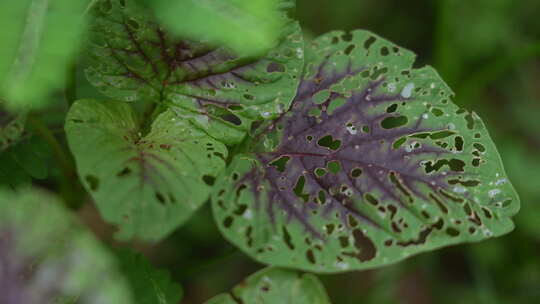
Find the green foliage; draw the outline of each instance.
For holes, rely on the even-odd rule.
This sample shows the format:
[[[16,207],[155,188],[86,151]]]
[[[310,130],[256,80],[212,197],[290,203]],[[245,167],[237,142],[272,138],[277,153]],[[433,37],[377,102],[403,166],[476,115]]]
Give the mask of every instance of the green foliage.
[[[146,259],[142,255],[126,250],[118,250],[117,255],[120,268],[128,281],[135,298],[137,304],[156,304],[179,303],[182,296],[182,289],[178,284],[171,282],[171,278],[167,271],[154,269]]]
[[[68,67],[73,59],[82,33],[84,29],[83,10],[86,1],[80,0],[21,0],[19,1],[3,1],[0,5],[0,27],[7,30],[0,31],[0,40],[2,44],[0,51],[0,93],[7,101],[7,105],[11,108],[43,107],[47,100],[46,95],[53,90],[62,88],[65,80]]]
[[[85,187],[93,196],[105,220],[119,226],[118,237],[122,239],[138,238],[148,240],[156,240],[162,238],[185,221],[207,198],[215,175],[224,167],[224,160],[227,156],[226,148],[220,143],[194,128],[186,121],[179,118],[170,109],[159,115],[153,123],[149,134],[144,134],[139,121],[128,103],[109,101],[80,100],[73,105],[67,117],[66,132],[71,149],[76,157],[78,172]]]
[[[4,108],[4,103],[0,98],[0,152],[6,149],[10,146],[17,142],[22,135],[24,131],[24,127],[26,119],[26,115],[21,113],[14,113],[5,109]]]
[[[527,246],[538,246],[536,218],[539,214],[535,64],[509,74],[510,68],[536,55],[540,49],[533,29],[539,23],[526,18],[539,5],[527,2],[512,4],[509,0],[479,1],[472,8],[450,0],[430,4],[365,2],[353,5],[353,0],[324,3],[322,0],[300,1],[300,23],[291,19],[292,0],[23,0],[0,3],[0,303],[200,303],[257,267],[254,261],[270,266],[246,278],[229,292],[210,299],[207,303],[330,303],[329,297],[315,275],[295,272],[343,273],[407,261],[375,271],[323,277],[335,303],[401,303],[404,295],[410,302],[525,303],[536,297],[532,290],[540,281],[537,258]],[[380,30],[433,62],[460,96],[459,105],[475,102],[474,111],[488,115],[485,124],[476,113],[456,106],[454,94],[432,67],[419,67],[415,54],[370,32],[352,29],[359,26]],[[115,260],[74,217],[80,217],[104,243],[137,248],[167,271],[154,269],[140,253],[118,250]],[[512,179],[528,210],[514,217],[517,229],[511,236],[408,258],[419,253],[504,235],[515,228],[512,218],[521,206]],[[506,159],[508,177],[486,126],[488,124]],[[462,272],[468,278],[458,284],[439,274]],[[426,8],[434,10],[434,26],[426,27],[422,17]],[[338,24],[348,30],[319,35]],[[189,280],[184,291],[175,281]],[[37,188],[56,191],[58,199]],[[501,80],[488,91],[485,88],[497,78]],[[422,24],[422,30],[403,30]]]
[[[310,274],[302,274],[292,271],[275,268],[266,268],[250,276],[233,288],[231,292],[227,294],[221,294],[207,301],[206,304],[228,304],[243,303],[247,304],[256,303],[262,304],[281,303],[310,304],[329,304],[330,302],[322,285],[316,277]]]

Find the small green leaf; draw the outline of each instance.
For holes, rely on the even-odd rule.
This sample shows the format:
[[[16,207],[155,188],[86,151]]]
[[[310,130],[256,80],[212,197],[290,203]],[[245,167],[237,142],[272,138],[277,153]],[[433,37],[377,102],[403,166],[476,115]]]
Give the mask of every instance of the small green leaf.
[[[85,25],[82,16],[85,1],[63,0],[21,0],[17,1],[1,1],[0,6],[0,27],[7,30],[0,31],[0,40],[2,44],[0,51],[0,95],[8,99],[8,107],[17,109],[43,106],[48,99],[44,97],[53,90],[61,88],[66,77],[67,68],[79,44],[80,37]]]
[[[118,250],[117,253],[120,269],[129,282],[135,299],[137,299],[137,304],[173,304],[180,303],[182,296],[182,290],[181,286],[171,281],[170,275],[167,271],[154,269],[144,256],[127,250]]]
[[[366,31],[355,31],[351,33],[333,32],[319,37],[306,49],[306,68],[296,96],[289,111],[276,120],[266,122],[255,130],[249,153],[235,156],[227,170],[217,179],[213,205],[214,215],[221,230],[226,237],[258,261],[276,266],[290,267],[320,272],[335,272],[371,268],[396,262],[414,254],[458,243],[478,241],[510,232],[514,227],[511,218],[519,209],[519,197],[507,178],[498,153],[482,121],[478,116],[451,103],[452,92],[432,67],[413,68],[414,54]]]
[[[104,248],[65,210],[61,206],[61,202],[44,192],[30,189],[16,193],[0,189],[0,268],[3,272],[0,276],[0,303],[75,303],[87,304],[110,303],[133,303],[127,283],[119,274],[114,260]]]
[[[69,145],[76,158],[79,176],[87,190],[92,194],[105,220],[118,225],[120,230],[117,236],[122,239],[138,238],[148,240],[157,240],[165,236],[189,218],[194,211],[206,201],[214,179],[217,174],[224,166],[227,151],[224,145],[191,126],[188,121],[180,119],[170,109],[159,115],[151,126],[151,130],[147,135],[143,135],[136,117],[128,103],[114,101],[80,100],[73,105],[67,117],[66,128]]]
[[[226,48],[178,37],[168,32],[153,20],[148,11],[136,4],[133,0],[117,1],[102,0],[97,2],[92,11],[94,18],[91,28],[89,67],[85,70],[89,81],[109,97],[119,100],[145,102],[163,102],[190,112],[203,119],[192,119],[192,123],[208,132],[212,136],[223,140],[215,130],[226,130],[231,133],[225,142],[230,144],[239,142],[245,132],[250,129],[251,121],[274,117],[288,108],[296,90],[303,62],[303,41],[300,28],[296,22],[288,21],[281,30],[280,45],[261,56],[240,56]]]
[[[330,304],[329,299],[323,286],[316,276],[309,274],[301,274],[297,272],[276,268],[266,268],[250,276],[244,281],[239,284],[228,294],[221,294],[205,302],[205,304],[235,304],[239,303],[250,304],[266,304],[283,303],[306,304]]]

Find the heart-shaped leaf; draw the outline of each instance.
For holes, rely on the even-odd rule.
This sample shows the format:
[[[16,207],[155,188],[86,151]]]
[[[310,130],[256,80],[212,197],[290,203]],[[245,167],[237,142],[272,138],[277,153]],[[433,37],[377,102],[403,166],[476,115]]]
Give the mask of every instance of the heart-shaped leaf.
[[[221,294],[205,302],[207,304],[233,304],[242,303],[249,304],[254,303],[263,304],[284,303],[307,304],[329,304],[330,302],[323,286],[319,280],[314,275],[308,274],[300,274],[296,272],[277,268],[265,268],[250,276],[238,285],[229,293],[225,294]]]
[[[510,218],[519,209],[519,198],[506,178],[498,153],[479,117],[450,103],[451,91],[431,67],[413,69],[414,54],[368,32],[355,31],[350,34],[334,32],[316,39],[306,51],[306,68],[297,94],[289,111],[274,121],[261,126],[254,136],[251,152],[235,157],[228,169],[218,180],[213,205],[215,217],[224,235],[254,258],[265,263],[320,272],[333,272],[374,267],[398,261],[416,253],[462,242],[477,241],[509,232],[514,227]]]
[[[300,29],[297,23],[289,21],[283,29],[279,45],[267,53],[258,57],[237,56],[226,48],[175,37],[156,23],[146,10],[130,0],[121,1],[101,0],[96,3],[93,10],[94,21],[92,27],[90,65],[86,71],[89,80],[105,94],[115,99],[144,102],[167,102],[190,112],[206,116],[203,123],[196,119],[190,120],[197,126],[211,131],[210,125],[216,124],[221,128],[241,135],[225,139],[230,143],[238,142],[250,127],[250,120],[273,117],[288,107],[296,90],[303,62],[303,42]]]
[[[19,304],[77,303],[86,304],[111,303],[134,303],[126,282],[118,272],[114,261],[107,251],[103,249],[90,233],[86,232],[79,223],[72,219],[70,214],[61,207],[61,202],[44,192],[30,189],[16,193],[0,189],[0,303]]]
[[[147,135],[143,135],[138,121],[129,104],[123,102],[111,101],[80,100],[73,105],[67,117],[66,128],[69,145],[76,158],[78,171],[84,185],[94,198],[105,220],[118,225],[120,230],[117,236],[122,239],[126,239],[135,237],[148,240],[157,240],[163,237],[184,222],[207,199],[216,175],[224,167],[227,150],[225,146],[192,126],[185,120],[179,119],[170,109],[159,115],[153,123],[150,131]]]

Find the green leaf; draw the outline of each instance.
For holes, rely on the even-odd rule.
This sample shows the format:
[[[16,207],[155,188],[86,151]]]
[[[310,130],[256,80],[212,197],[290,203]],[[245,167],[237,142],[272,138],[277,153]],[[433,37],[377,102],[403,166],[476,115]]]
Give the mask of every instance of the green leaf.
[[[288,108],[296,90],[303,62],[303,40],[298,23],[288,21],[281,31],[281,40],[278,46],[260,57],[240,56],[226,48],[178,37],[166,31],[153,20],[148,11],[137,5],[133,0],[119,1],[102,0],[97,2],[92,11],[94,21],[91,26],[90,64],[86,71],[89,81],[100,89],[102,93],[112,98],[127,101],[137,101],[137,104],[152,102],[161,102],[181,108],[181,111],[198,118],[190,119],[192,123],[208,132],[213,136],[227,143],[238,143],[249,128],[251,121],[275,116]],[[224,138],[220,137],[224,133],[232,134]],[[224,132],[213,133],[216,129]]]
[[[279,9],[294,7],[293,1],[271,0],[253,0],[249,1],[239,0],[191,0],[177,1],[158,0],[150,1],[155,8],[156,15],[176,34],[200,40],[207,40],[220,45],[225,45],[239,53],[250,54],[256,54],[274,47],[280,37],[280,29],[284,22]]]
[[[53,90],[61,88],[66,77],[67,68],[78,46],[81,34],[84,29],[84,24],[82,16],[85,1],[77,0],[22,0],[18,1],[1,1],[0,6],[0,27],[6,29],[0,32],[0,40],[2,44],[0,51],[0,93],[9,101],[8,106],[12,108],[22,108],[43,106],[47,100],[46,95]]]
[[[117,254],[120,264],[120,268],[130,284],[134,294],[134,298],[137,299],[136,303],[141,304],[173,304],[180,303],[182,296],[182,289],[180,285],[172,282],[169,273],[164,270],[158,270],[153,268],[144,256],[127,250],[118,250]]]
[[[61,202],[44,192],[30,189],[16,193],[0,189],[0,267],[2,271],[0,278],[0,303],[115,303],[133,303],[127,284],[117,271],[114,261],[105,249],[65,210],[61,206]]]
[[[43,180],[49,176],[53,162],[53,152],[50,146],[45,140],[40,137],[35,136],[35,134],[30,134],[23,138],[16,144],[3,151],[0,152],[0,186],[6,186],[14,190],[19,186],[30,183],[32,179]]]
[[[154,121],[148,134],[143,134],[138,121],[129,104],[123,102],[111,101],[80,100],[73,105],[68,114],[66,128],[69,146],[75,157],[80,178],[85,187],[93,196],[105,220],[118,226],[120,230],[117,236],[121,239],[129,239],[134,237],[147,240],[157,240],[164,237],[190,217],[194,211],[206,201],[215,177],[224,166],[224,160],[227,156],[226,147],[206,134],[192,127],[187,121],[178,119],[176,114],[168,110],[159,115]]]
[[[217,180],[213,204],[215,218],[224,236],[258,261],[268,264],[320,272],[335,272],[376,267],[396,262],[414,254],[458,243],[478,241],[507,233],[514,228],[510,217],[519,210],[519,198],[507,178],[497,151],[481,119],[475,114],[459,108],[450,101],[451,91],[431,67],[413,68],[414,54],[366,31],[355,31],[349,34],[334,31],[317,39],[306,49],[306,70],[290,111],[254,131],[250,152],[235,157],[226,171]]]
[[[4,101],[0,100],[0,154],[6,149],[17,142],[22,135],[24,131],[24,127],[26,122],[26,115],[22,113],[15,112],[9,111],[4,108]]]
[[[292,271],[276,268],[266,268],[250,276],[244,281],[239,284],[228,294],[221,294],[205,302],[205,304],[235,304],[239,303],[250,304],[254,303],[263,304],[283,303],[306,304],[329,304],[330,302],[323,286],[316,276],[309,274],[302,274]]]

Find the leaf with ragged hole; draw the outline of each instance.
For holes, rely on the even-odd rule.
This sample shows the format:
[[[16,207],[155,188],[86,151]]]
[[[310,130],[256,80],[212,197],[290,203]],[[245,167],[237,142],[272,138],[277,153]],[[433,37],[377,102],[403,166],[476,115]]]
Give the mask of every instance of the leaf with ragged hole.
[[[88,232],[65,210],[61,206],[61,202],[45,192],[30,189],[16,193],[0,189],[0,268],[3,272],[0,276],[0,303],[20,304],[33,303],[39,304],[58,303],[79,303],[84,304],[111,303],[133,303],[127,283],[118,272],[114,260],[92,235]]]
[[[316,39],[306,50],[306,69],[291,110],[274,121],[262,125],[255,132],[251,150],[234,158],[225,173],[218,178],[213,203],[214,214],[221,230],[227,238],[257,260],[265,263],[320,272],[334,272],[375,267],[395,262],[417,253],[457,243],[477,241],[509,232],[514,227],[510,218],[519,209],[519,198],[507,179],[497,151],[479,116],[459,108],[450,101],[451,91],[431,67],[413,69],[414,54],[368,32],[355,31],[349,34],[333,32]]]
[[[53,90],[62,88],[64,83],[69,65],[79,45],[80,37],[84,29],[83,12],[85,1],[62,0],[20,0],[18,1],[1,1],[0,6],[0,27],[7,30],[0,31],[0,40],[2,44],[0,51],[0,95],[8,99],[8,107],[17,109],[42,106],[50,99],[43,98]]]
[[[208,125],[215,125],[234,134],[221,140],[230,143],[238,142],[249,128],[252,120],[272,117],[286,109],[294,96],[298,83],[298,76],[301,71],[303,62],[303,42],[301,32],[297,23],[290,21],[283,28],[279,45],[267,53],[258,57],[237,56],[226,48],[176,37],[166,31],[156,23],[148,11],[130,0],[120,1],[102,0],[97,2],[92,11],[94,21],[91,26],[89,66],[86,71],[89,81],[110,97],[127,101],[150,102],[163,102],[206,117],[204,124],[195,118],[191,120],[193,124],[205,129],[209,129]]]
[[[250,276],[239,284],[229,293],[220,294],[204,303],[209,304],[233,304],[242,303],[249,304],[254,303],[263,304],[284,303],[307,304],[329,304],[330,302],[323,285],[313,274],[302,274],[288,270],[276,268],[265,268]]]
[[[146,258],[140,254],[133,252],[125,250],[117,250],[117,255],[119,263],[120,269],[128,281],[138,304],[153,304],[157,303],[164,304],[169,304],[180,303],[183,294],[181,286],[171,281],[170,274],[166,271],[153,268]]]
[[[24,128],[26,120],[26,115],[23,113],[21,113],[10,111],[4,108],[4,101],[0,100],[0,154],[9,147],[17,142],[24,132]]]
[[[148,134],[143,134],[137,118],[129,104],[117,101],[80,100],[73,105],[67,117],[66,129],[69,145],[75,157],[79,175],[84,185],[94,198],[105,220],[118,225],[120,230],[117,236],[122,239],[137,238],[149,240],[159,240],[185,221],[207,198],[216,174],[224,167],[224,160],[227,156],[227,151],[225,146],[192,126],[187,121],[177,118],[176,114],[168,110],[159,115],[153,123]]]

